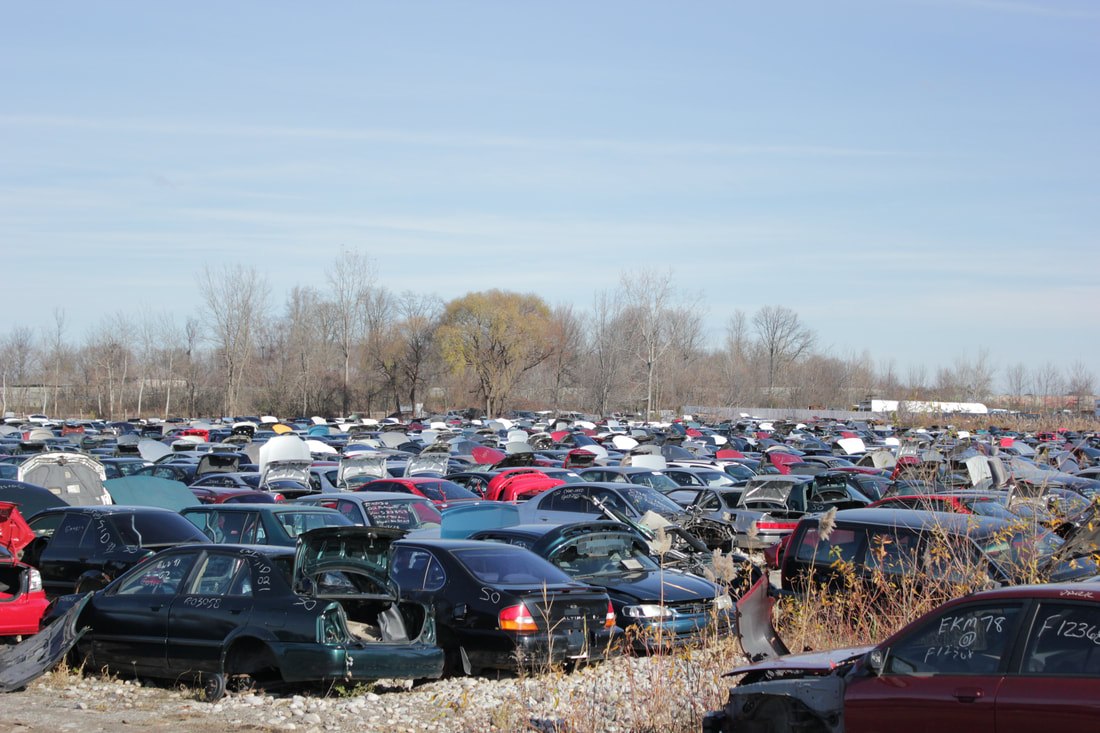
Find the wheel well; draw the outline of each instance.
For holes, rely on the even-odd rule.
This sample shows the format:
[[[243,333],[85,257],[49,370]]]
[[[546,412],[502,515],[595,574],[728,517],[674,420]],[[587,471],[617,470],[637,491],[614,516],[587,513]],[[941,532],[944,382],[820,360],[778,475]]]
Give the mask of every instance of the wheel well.
[[[224,669],[227,675],[247,675],[258,681],[264,681],[277,680],[281,678],[281,672],[273,654],[267,645],[262,641],[253,637],[245,637],[235,640],[226,652]]]

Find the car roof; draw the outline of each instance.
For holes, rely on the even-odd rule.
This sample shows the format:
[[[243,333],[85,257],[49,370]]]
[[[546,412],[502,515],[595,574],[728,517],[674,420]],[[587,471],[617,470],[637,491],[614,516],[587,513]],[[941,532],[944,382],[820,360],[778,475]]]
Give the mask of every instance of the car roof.
[[[240,503],[211,505],[205,504],[186,507],[179,513],[204,512],[210,512],[214,511],[223,512],[227,511],[232,512],[259,511],[271,513],[278,513],[308,511],[330,512],[339,513],[332,509],[324,507],[315,507],[298,504],[245,503]]]
[[[425,539],[407,538],[396,541],[395,546],[410,545],[415,545],[427,548],[436,548],[449,551],[465,549],[490,548],[508,548],[516,551],[527,552],[527,550],[516,546],[499,543],[491,543],[481,540],[459,539]]]
[[[1047,598],[1084,600],[1096,602],[1100,602],[1100,584],[1087,582],[1067,582],[1060,583],[1008,586],[979,592],[965,597],[966,600],[983,600],[987,598]]]
[[[1002,530],[1011,523],[999,518],[977,515],[908,509],[895,509],[884,507],[839,510],[835,516],[835,521],[839,523],[920,530],[936,528],[956,534],[980,535]],[[801,520],[803,521],[817,521],[817,517]]]
[[[373,503],[388,500],[413,501],[431,503],[431,501],[419,495],[397,492],[370,492],[325,492],[312,494],[295,499],[295,503],[304,504],[311,504],[339,499],[360,503]]]
[[[118,514],[142,512],[177,514],[175,510],[160,507],[137,505],[94,505],[51,507],[38,512],[35,517],[49,513],[97,513]]]

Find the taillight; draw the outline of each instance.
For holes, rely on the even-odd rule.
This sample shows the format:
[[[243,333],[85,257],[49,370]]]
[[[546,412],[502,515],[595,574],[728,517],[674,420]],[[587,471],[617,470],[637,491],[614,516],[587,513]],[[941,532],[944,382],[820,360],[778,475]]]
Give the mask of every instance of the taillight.
[[[605,629],[610,629],[614,627],[616,622],[616,615],[614,611],[613,606],[609,600],[605,621]]]
[[[282,503],[286,501],[283,495],[279,493],[275,493],[273,496],[276,503]]]
[[[344,612],[338,604],[333,604],[317,618],[317,639],[320,644],[335,644],[347,642],[350,637],[344,619]]]
[[[28,568],[28,593],[40,592],[43,589],[41,576],[39,570],[32,568]]]
[[[538,629],[534,619],[529,612],[525,605],[522,603],[515,606],[508,607],[501,610],[499,614],[499,625],[502,630],[509,630],[525,632],[530,631],[537,631]]]
[[[757,522],[757,528],[760,530],[792,530],[797,526],[797,522]]]

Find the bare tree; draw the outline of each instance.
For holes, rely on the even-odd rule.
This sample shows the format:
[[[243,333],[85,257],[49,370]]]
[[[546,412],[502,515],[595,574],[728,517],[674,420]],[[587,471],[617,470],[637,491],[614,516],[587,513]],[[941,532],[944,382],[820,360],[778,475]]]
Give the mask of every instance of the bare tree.
[[[331,295],[330,299],[336,342],[343,361],[342,396],[342,411],[344,415],[348,414],[350,402],[350,372],[354,348],[361,335],[363,327],[363,306],[368,292],[374,287],[377,275],[377,266],[373,259],[360,251],[342,250],[340,255],[326,273]]]
[[[619,305],[614,297],[606,291],[600,291],[595,297],[591,322],[589,328],[588,346],[587,350],[589,355],[584,363],[591,404],[597,413],[606,414],[609,410],[613,393],[621,377],[623,357],[625,352],[624,341],[626,334],[619,327]]]
[[[765,306],[756,312],[752,319],[752,324],[766,361],[767,386],[769,401],[774,401],[774,391],[777,378],[781,376],[787,368],[811,349],[816,339],[815,334],[809,329],[802,325],[796,312],[784,306]]]
[[[60,383],[60,373],[62,356],[65,345],[64,339],[66,318],[64,309],[57,308],[53,309],[54,326],[49,335],[49,343],[53,365],[53,414],[58,416],[58,395]],[[46,413],[45,402],[45,397],[43,397],[43,412]]]
[[[237,415],[245,373],[252,355],[258,329],[264,316],[268,292],[267,280],[254,268],[237,265],[216,272],[207,266],[199,276],[198,287],[204,301],[204,314],[210,338],[217,348],[224,367],[225,386],[224,391],[224,410],[227,415]]]
[[[1036,369],[1034,379],[1038,392],[1042,398],[1042,411],[1049,410],[1055,398],[1061,396],[1064,384],[1061,372],[1057,365],[1051,361]]]
[[[1077,360],[1070,366],[1066,380],[1066,393],[1074,398],[1076,406],[1076,412],[1079,414],[1085,411],[1087,400],[1092,396],[1094,388],[1094,375],[1084,362]],[[1089,410],[1091,413],[1091,405]]]
[[[1031,379],[1029,370],[1021,361],[1014,365],[1005,368],[1005,385],[1011,400],[1010,404],[1016,409],[1021,409],[1023,405],[1023,397],[1031,391],[1030,385]]]
[[[676,301],[671,270],[640,269],[621,273],[620,280],[621,315],[632,337],[626,342],[644,371],[646,386],[646,419],[653,419],[657,372],[662,358],[678,339],[677,330],[693,322],[683,317],[683,313],[700,307],[697,302],[686,305],[678,318],[675,310],[680,307]]]

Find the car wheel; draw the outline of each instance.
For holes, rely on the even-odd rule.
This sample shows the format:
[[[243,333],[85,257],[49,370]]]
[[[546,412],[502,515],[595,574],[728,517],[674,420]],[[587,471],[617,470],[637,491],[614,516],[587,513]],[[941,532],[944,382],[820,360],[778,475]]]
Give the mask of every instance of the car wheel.
[[[218,701],[225,695],[226,689],[226,675],[220,673],[207,676],[203,681],[203,686],[201,692],[201,696],[204,701],[213,703]]]

